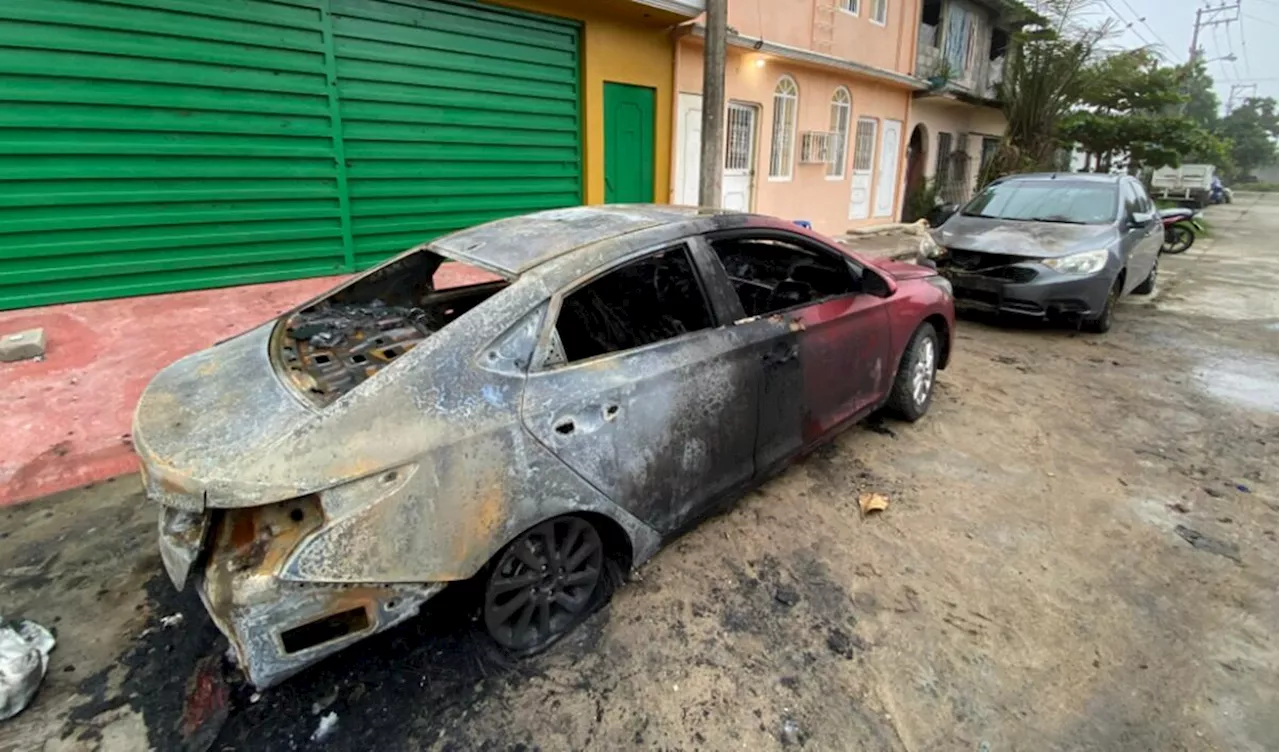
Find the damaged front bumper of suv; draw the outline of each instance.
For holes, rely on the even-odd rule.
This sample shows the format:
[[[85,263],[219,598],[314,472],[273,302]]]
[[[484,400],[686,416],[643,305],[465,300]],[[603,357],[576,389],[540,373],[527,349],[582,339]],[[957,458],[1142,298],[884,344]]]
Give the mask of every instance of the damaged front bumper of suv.
[[[341,584],[288,580],[284,566],[299,544],[324,525],[324,512],[316,495],[284,502],[248,508],[191,510],[162,505],[159,530],[161,556],[170,579],[180,590],[192,579],[205,606],[220,631],[231,641],[239,666],[256,687],[264,688],[278,683],[306,667],[362,639],[400,623],[417,613],[420,605],[444,589],[445,583],[413,584]]]

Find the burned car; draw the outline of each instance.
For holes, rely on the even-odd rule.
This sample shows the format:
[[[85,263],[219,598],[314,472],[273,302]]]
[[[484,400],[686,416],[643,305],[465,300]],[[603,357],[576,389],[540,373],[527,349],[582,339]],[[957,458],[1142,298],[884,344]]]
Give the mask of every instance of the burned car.
[[[161,504],[160,545],[164,566],[177,588],[193,583],[251,682],[262,688],[407,617],[452,582],[476,584],[480,621],[498,646],[517,656],[546,648],[586,616],[607,594],[606,570],[639,566],[669,538],[841,429],[885,404],[910,421],[929,409],[936,370],[947,365],[954,315],[948,283],[928,267],[867,261],[808,230],[768,217],[655,206],[615,206],[550,211],[481,225],[421,245],[266,324],[170,365],[148,385],[136,410],[134,436],[148,495]]]

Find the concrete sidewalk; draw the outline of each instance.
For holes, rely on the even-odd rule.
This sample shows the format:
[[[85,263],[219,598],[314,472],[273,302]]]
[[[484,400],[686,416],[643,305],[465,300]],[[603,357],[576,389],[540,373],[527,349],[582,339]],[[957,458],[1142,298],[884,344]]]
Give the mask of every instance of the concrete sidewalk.
[[[0,364],[0,400],[6,407],[0,414],[0,507],[137,470],[130,435],[133,410],[144,387],[161,368],[182,357],[256,325],[336,284],[341,276],[278,283],[33,308],[0,313],[0,334],[38,327],[44,328],[48,347],[44,359]]]

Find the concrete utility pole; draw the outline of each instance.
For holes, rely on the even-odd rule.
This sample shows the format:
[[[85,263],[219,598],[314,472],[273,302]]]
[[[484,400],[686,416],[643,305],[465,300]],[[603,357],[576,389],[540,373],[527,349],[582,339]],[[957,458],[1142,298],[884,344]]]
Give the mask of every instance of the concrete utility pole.
[[[1250,95],[1256,96],[1257,88],[1257,84],[1232,84],[1229,95],[1225,103],[1224,115],[1229,115],[1232,111],[1237,94]],[[1241,98],[1247,100],[1247,96]]]
[[[1224,3],[1216,7],[1205,7],[1197,9],[1193,28],[1193,33],[1189,54],[1189,67],[1193,67],[1200,53],[1198,42],[1201,29],[1230,23],[1240,19],[1240,2],[1238,1],[1230,5]],[[1223,18],[1222,14],[1235,11],[1233,16]]]
[[[716,208],[720,207],[722,198],[722,153],[725,135],[725,67],[727,24],[727,0],[706,0],[706,13],[701,140],[698,202],[700,206]]]

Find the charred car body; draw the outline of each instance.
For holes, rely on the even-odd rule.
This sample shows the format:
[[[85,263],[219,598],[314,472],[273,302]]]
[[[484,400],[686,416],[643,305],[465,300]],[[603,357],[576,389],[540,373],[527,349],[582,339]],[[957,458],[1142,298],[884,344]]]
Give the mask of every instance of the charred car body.
[[[911,420],[928,410],[936,369],[946,364],[953,329],[949,284],[928,267],[862,260],[803,228],[765,217],[648,206],[563,209],[489,223],[424,244],[252,331],[179,361],[157,375],[140,399],[133,431],[149,496],[161,504],[160,545],[166,570],[179,588],[191,579],[253,684],[266,687],[353,642],[406,619],[449,583],[467,580],[481,584],[483,621],[494,641],[515,654],[533,652],[551,644],[587,614],[605,590],[605,563],[638,566],[671,536],[840,429],[886,403]],[[465,285],[444,287],[465,263],[472,272]]]

